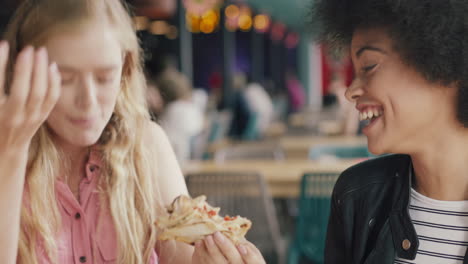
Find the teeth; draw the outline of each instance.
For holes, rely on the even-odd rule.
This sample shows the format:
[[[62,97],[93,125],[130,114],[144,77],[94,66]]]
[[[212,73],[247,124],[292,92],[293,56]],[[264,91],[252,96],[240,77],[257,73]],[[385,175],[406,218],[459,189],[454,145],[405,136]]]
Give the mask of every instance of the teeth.
[[[360,121],[369,120],[369,121],[373,118],[375,118],[381,116],[383,113],[383,111],[381,111],[378,109],[370,109],[365,112],[361,112],[359,113],[359,117]]]

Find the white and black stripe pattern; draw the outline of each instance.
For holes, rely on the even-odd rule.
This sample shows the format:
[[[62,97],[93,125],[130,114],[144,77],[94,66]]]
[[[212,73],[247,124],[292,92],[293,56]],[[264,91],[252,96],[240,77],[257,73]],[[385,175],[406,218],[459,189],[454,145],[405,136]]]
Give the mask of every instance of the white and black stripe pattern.
[[[412,189],[409,211],[411,217],[419,239],[419,246],[415,260],[409,260],[396,258],[394,264],[462,264],[466,250],[468,246],[468,201],[439,201],[423,196]]]

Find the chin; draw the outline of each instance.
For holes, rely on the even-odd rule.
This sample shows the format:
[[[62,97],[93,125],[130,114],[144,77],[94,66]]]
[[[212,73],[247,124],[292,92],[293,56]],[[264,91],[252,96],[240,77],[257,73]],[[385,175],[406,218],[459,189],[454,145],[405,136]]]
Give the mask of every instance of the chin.
[[[381,143],[383,142],[373,142],[370,140],[368,140],[368,149],[370,153],[377,156],[390,153],[386,147]]]
[[[79,133],[81,134],[76,134],[66,138],[69,143],[76,146],[81,147],[88,147],[94,145],[98,142],[99,139],[101,134],[99,133]]]

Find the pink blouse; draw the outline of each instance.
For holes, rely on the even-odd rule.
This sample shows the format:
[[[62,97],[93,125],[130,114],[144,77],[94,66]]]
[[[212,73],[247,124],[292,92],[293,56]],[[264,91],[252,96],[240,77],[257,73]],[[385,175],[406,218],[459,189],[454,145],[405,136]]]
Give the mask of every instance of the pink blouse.
[[[86,177],[81,181],[79,190],[80,194],[80,201],[78,202],[67,184],[58,180],[56,184],[57,197],[59,204],[59,209],[61,214],[62,226],[61,232],[57,238],[58,252],[58,263],[63,264],[77,264],[81,263],[98,264],[112,264],[117,263],[117,246],[116,233],[113,226],[113,221],[109,209],[101,209],[100,204],[99,194],[97,190],[97,179],[99,175],[100,167],[100,160],[98,154],[92,151],[86,166]],[[39,264],[49,264],[50,262],[44,253],[44,249],[38,247]],[[156,253],[154,249],[149,264],[157,264],[158,262]]]

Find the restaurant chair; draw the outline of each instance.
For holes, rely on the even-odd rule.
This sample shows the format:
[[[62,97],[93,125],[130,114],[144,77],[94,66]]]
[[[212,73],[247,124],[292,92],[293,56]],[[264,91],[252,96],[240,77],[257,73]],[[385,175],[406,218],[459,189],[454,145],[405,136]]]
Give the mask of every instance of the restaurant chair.
[[[217,162],[221,162],[237,160],[285,160],[285,154],[283,150],[280,146],[273,144],[261,145],[253,144],[251,145],[242,145],[234,146],[222,149],[215,152],[214,159]]]
[[[328,219],[330,212],[331,195],[335,183],[339,175],[338,173],[307,173],[302,177],[299,204],[299,213],[297,221],[295,238],[293,239],[288,251],[288,264],[319,263],[324,263],[324,253]]]
[[[216,172],[212,173],[200,173],[187,175],[186,180],[189,192],[193,198],[202,195],[206,195],[209,203],[213,206],[221,208],[220,213],[221,216],[227,215],[234,216],[239,215],[247,218],[252,221],[252,226],[246,236],[246,238],[258,247],[269,264],[280,264],[284,263],[285,249],[285,244],[281,239],[277,217],[272,197],[268,190],[267,185],[264,179],[260,174],[251,172],[240,173],[236,172]]]

